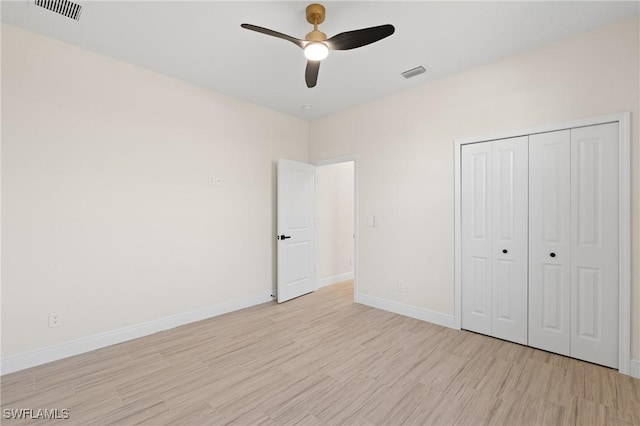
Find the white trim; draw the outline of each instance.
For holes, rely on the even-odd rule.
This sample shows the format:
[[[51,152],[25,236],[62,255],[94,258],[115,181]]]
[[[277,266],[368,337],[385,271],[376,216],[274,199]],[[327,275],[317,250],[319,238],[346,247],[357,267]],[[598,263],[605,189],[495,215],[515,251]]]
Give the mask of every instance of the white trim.
[[[631,265],[630,250],[631,240],[630,197],[631,191],[630,186],[631,182],[630,167],[631,156],[630,147],[630,112],[620,114],[619,121],[619,324],[619,373],[630,375],[631,335]]]
[[[631,359],[630,362],[630,366],[629,375],[636,378],[640,378],[640,359]]]
[[[455,328],[461,329],[461,310],[462,306],[461,289],[462,253],[461,248],[462,244],[461,223],[461,142],[454,141],[454,318]]]
[[[454,316],[433,311],[426,309],[372,296],[363,294],[358,294],[358,303],[375,308],[395,313],[401,315],[424,321],[449,328],[457,328],[455,323]]]
[[[0,368],[2,375],[91,351],[145,336],[194,322],[203,320],[263,303],[272,301],[271,291],[244,298],[222,303],[209,307],[177,314],[151,321],[98,334],[73,340],[52,346],[6,357],[2,359]]]
[[[337,275],[323,278],[318,280],[318,288],[319,288],[327,286],[345,281],[353,278],[353,272],[349,272]]]
[[[311,164],[315,165],[316,167],[320,166],[329,165],[347,162],[357,162],[357,155],[353,154],[354,155],[347,155],[343,156],[317,160],[312,161]]]
[[[477,137],[456,139],[454,143],[462,145],[463,144],[482,142],[530,135],[567,129],[617,122],[622,122],[631,115],[629,111],[619,113],[604,115],[595,117],[576,120],[568,122],[537,126],[526,129],[520,129],[492,134],[481,137]]]
[[[528,129],[506,132],[484,137],[458,139],[454,140],[454,240],[454,322],[457,328],[461,328],[461,228],[460,153],[462,145],[467,144],[534,134],[615,122],[619,122],[619,212],[620,216],[619,235],[619,303],[619,373],[630,375],[630,335],[631,318],[630,305],[631,301],[630,260],[631,227],[630,216],[630,111],[550,125],[540,126]]]
[[[316,166],[316,167],[321,166],[346,162],[354,162],[354,206],[353,204],[354,212],[354,242],[353,265],[353,273],[354,303],[358,303],[358,281],[358,236],[359,234],[358,227],[358,160],[357,155],[353,154],[338,157],[315,160],[310,163]],[[319,288],[320,284],[318,281],[317,285]]]

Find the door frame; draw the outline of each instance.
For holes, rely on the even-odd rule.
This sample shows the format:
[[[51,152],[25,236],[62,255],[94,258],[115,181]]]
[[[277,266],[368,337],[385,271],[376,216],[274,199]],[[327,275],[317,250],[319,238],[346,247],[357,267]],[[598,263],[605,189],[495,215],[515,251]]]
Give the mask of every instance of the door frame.
[[[311,161],[311,164],[317,167],[347,162],[354,162],[353,181],[354,188],[353,213],[354,218],[353,229],[354,234],[353,259],[353,272],[354,294],[354,303],[359,303],[358,298],[358,214],[358,166],[357,155],[348,155]],[[317,233],[317,225],[316,228],[316,266],[318,253],[317,246],[318,242]],[[316,217],[317,215],[318,204],[316,201]],[[318,287],[317,278],[316,280],[316,290]],[[317,190],[316,192],[316,198],[318,195]]]
[[[631,183],[630,166],[631,159],[630,150],[630,111],[618,113],[525,129],[508,131],[489,136],[458,139],[454,140],[454,318],[455,327],[461,330],[461,291],[462,287],[461,278],[462,264],[461,249],[461,149],[462,145],[568,129],[617,122],[619,126],[619,288],[619,349],[619,364],[618,371],[623,374],[630,375],[631,359],[630,347],[631,333],[631,261],[630,254],[631,244],[630,187]]]

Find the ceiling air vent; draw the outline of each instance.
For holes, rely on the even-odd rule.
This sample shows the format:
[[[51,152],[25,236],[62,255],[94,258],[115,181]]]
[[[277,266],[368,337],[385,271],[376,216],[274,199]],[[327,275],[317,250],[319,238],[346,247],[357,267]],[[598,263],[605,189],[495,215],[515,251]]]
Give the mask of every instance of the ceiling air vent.
[[[78,21],[83,7],[79,4],[72,2],[68,0],[35,0],[35,5],[39,6],[51,11],[72,19]]]
[[[418,67],[402,72],[401,75],[406,79],[408,79],[424,73],[426,72],[426,69],[422,66],[418,66]]]

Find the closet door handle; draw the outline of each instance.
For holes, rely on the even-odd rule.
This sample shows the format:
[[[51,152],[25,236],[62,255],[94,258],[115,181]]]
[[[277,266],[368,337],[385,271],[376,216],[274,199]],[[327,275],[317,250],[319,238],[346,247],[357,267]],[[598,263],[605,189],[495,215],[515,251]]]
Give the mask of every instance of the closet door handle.
[[[502,252],[502,253],[507,254],[508,252],[508,250],[507,249],[503,249]]]
[[[556,253],[552,252],[548,255],[553,258],[556,257]]]

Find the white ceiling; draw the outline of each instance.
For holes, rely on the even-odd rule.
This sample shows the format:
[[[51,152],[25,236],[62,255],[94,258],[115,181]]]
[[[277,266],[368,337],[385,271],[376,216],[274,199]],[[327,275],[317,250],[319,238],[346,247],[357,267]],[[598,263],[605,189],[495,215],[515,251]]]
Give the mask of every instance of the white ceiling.
[[[350,51],[335,51],[322,63],[317,87],[310,89],[306,87],[304,79],[305,60],[301,50],[290,42],[242,29],[240,23],[252,23],[302,39],[312,28],[305,20],[305,6],[312,1],[252,1],[79,1],[84,7],[79,23],[33,5],[33,0],[2,1],[2,21],[153,70],[238,98],[305,119],[314,119],[484,63],[639,14],[639,3],[635,1],[504,2],[324,1],[327,12],[326,22],[319,27],[329,36],[345,31],[389,23],[396,27],[395,35],[376,43]],[[430,72],[406,81],[399,73],[419,65],[425,66]],[[313,105],[310,110],[302,109],[303,104]]]

